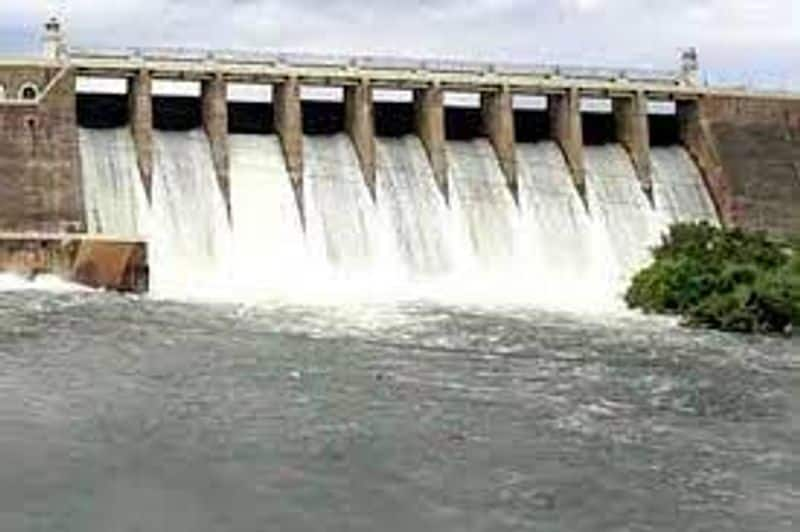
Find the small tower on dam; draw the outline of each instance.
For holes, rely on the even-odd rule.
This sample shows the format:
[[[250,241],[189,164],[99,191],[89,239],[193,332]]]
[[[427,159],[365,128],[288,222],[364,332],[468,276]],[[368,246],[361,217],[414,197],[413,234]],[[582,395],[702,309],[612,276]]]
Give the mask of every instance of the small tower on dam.
[[[700,72],[698,52],[695,47],[690,47],[681,51],[681,78],[686,85],[695,86],[700,85]]]
[[[61,22],[56,16],[52,16],[46,22],[44,28],[45,30],[43,38],[43,50],[44,56],[50,59],[62,59],[66,54],[67,47],[66,44],[66,37]]]

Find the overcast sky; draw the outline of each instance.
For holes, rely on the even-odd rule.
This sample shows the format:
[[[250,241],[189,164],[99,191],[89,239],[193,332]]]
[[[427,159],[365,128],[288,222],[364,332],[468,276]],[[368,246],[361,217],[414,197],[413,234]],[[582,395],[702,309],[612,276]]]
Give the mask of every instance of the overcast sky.
[[[0,53],[32,52],[38,49],[39,25],[53,9],[66,17],[71,44],[89,46],[179,46],[286,49],[295,51],[451,57],[557,63],[675,68],[679,49],[691,45],[698,46],[706,75],[713,81],[726,80],[764,85],[800,87],[800,0],[100,0],[0,0]]]

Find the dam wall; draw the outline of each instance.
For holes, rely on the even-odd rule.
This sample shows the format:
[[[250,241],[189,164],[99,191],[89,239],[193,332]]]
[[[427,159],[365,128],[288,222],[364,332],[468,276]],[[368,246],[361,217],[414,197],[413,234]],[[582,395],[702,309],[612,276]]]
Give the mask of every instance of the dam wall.
[[[0,195],[0,230],[12,231],[80,232],[86,228],[77,126],[93,128],[126,127],[132,131],[141,179],[149,197],[153,170],[153,131],[161,129],[187,130],[200,127],[208,137],[219,187],[229,207],[230,199],[228,133],[234,129],[230,115],[248,131],[276,132],[280,138],[288,171],[302,211],[303,135],[344,132],[353,142],[365,183],[374,199],[376,187],[376,138],[401,128],[421,140],[439,188],[447,201],[449,184],[446,142],[456,138],[487,138],[513,195],[517,196],[516,142],[526,134],[519,117],[527,111],[514,105],[516,96],[537,95],[546,100],[539,126],[541,140],[554,140],[561,148],[579,192],[584,195],[586,164],[583,146],[618,142],[628,152],[645,194],[652,189],[651,145],[682,144],[689,150],[705,177],[721,219],[726,224],[781,233],[800,232],[797,209],[800,181],[798,177],[800,97],[769,98],[761,95],[727,94],[661,82],[651,85],[617,81],[556,83],[545,75],[538,86],[513,86],[513,76],[496,85],[485,83],[485,76],[459,77],[457,83],[431,74],[431,81],[372,79],[361,73],[340,79],[320,79],[300,69],[283,77],[233,74],[219,68],[210,73],[161,71],[147,68],[117,69],[61,64],[3,65],[0,61],[0,137],[0,173],[4,180]],[[227,99],[228,84],[244,81],[272,86],[272,100],[261,104],[262,110]],[[87,74],[128,80],[126,94],[78,94],[75,78]],[[153,96],[153,80],[194,79],[201,85],[199,97]],[[404,116],[381,111],[389,102],[373,102],[373,90],[396,87],[408,90],[412,96]],[[343,88],[340,102],[316,102],[300,99],[301,88],[323,86]],[[446,93],[469,93],[479,97],[476,109],[461,109],[444,105]],[[581,112],[581,100],[598,97],[612,103],[605,113]],[[675,102],[675,116],[648,114],[651,102]]]
[[[81,189],[81,179],[76,118],[75,70],[62,67],[17,66],[13,67],[3,66],[0,61],[0,91],[4,96],[0,101],[0,231],[60,232],[78,232],[86,228]]]
[[[368,274],[374,277],[395,270],[438,275],[454,271],[462,261],[500,278],[516,269],[535,269],[543,279],[571,270],[564,262],[585,262],[574,272],[599,286],[610,271],[629,272],[644,260],[666,223],[703,219],[780,234],[798,233],[799,96],[742,93],[695,86],[665,73],[519,68],[465,63],[379,63],[365,60],[307,61],[154,55],[118,56],[83,52],[56,60],[0,61],[0,180],[0,231],[19,233],[88,233],[150,244],[149,258],[163,265],[154,279],[181,282],[187,269],[204,269],[208,276],[231,275],[227,257],[252,262],[251,251],[273,242],[257,253],[261,271],[291,256],[295,264],[317,261],[336,275]],[[269,95],[246,101],[231,95],[244,86]],[[156,89],[166,83],[189,85],[189,92],[171,93]],[[103,80],[117,83],[113,92],[85,88]],[[110,265],[118,262],[113,253],[101,254]]]
[[[790,100],[736,96],[715,96],[702,99],[697,110],[689,110],[686,128],[695,132],[687,134],[687,139],[701,135],[707,136],[707,148],[695,150],[716,190],[717,203],[724,221],[730,225],[779,234],[800,234],[800,98]]]

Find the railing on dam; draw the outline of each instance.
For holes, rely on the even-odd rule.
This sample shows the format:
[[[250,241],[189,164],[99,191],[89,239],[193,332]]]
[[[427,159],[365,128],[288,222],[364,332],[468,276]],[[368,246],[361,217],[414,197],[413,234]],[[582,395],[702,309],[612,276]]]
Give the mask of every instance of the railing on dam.
[[[125,75],[142,69],[150,70],[155,77],[201,78],[219,74],[235,80],[268,81],[293,76],[313,84],[346,84],[368,79],[376,86],[418,88],[439,84],[448,88],[468,90],[477,87],[508,86],[515,90],[538,89],[561,90],[572,87],[600,91],[637,89],[660,93],[681,92],[692,93],[698,91],[678,71],[653,69],[598,67],[500,62],[469,61],[449,59],[422,59],[394,56],[356,56],[260,51],[208,50],[181,48],[144,48],[98,49],[72,48],[63,59],[83,74],[102,76]]]
[[[76,47],[64,50],[61,55],[49,57],[0,57],[0,67],[17,68],[35,68],[70,67],[77,75],[88,77],[129,78],[142,71],[147,71],[154,79],[199,81],[220,77],[232,82],[264,84],[279,83],[293,77],[307,85],[338,86],[356,85],[365,81],[376,88],[403,89],[422,89],[434,86],[453,91],[488,92],[508,87],[513,93],[544,95],[562,93],[567,90],[576,89],[586,96],[610,97],[622,93],[628,94],[643,93],[656,100],[694,99],[702,95],[720,95],[763,98],[797,99],[797,93],[784,90],[758,90],[751,87],[734,87],[700,81],[699,77],[688,76],[681,70],[602,67],[528,63],[469,61],[454,59],[433,59],[375,55],[358,56],[251,50],[172,48],[118,48],[100,49]]]
[[[677,84],[682,82],[680,72],[675,70],[635,69],[525,63],[472,61],[452,59],[425,59],[397,56],[350,56],[346,55],[258,51],[224,50],[209,50],[186,48],[142,48],[96,49],[74,48],[69,50],[69,57],[76,61],[97,59],[104,60],[136,61],[136,60],[195,63],[200,62],[213,62],[221,66],[242,64],[259,65],[267,67],[312,67],[350,69],[354,68],[442,73],[531,75],[538,76],[557,76],[573,79],[606,80],[624,79],[654,83]]]

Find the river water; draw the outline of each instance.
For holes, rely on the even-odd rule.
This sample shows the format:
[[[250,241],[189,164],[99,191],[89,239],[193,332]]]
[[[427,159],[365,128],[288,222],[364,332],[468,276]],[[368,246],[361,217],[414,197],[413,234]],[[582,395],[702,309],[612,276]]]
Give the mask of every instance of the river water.
[[[586,203],[578,193],[561,151],[552,142],[519,144],[519,195],[515,202],[488,140],[448,143],[450,203],[440,195],[422,145],[413,137],[379,140],[376,199],[370,198],[353,145],[345,135],[305,137],[304,227],[277,136],[232,135],[230,220],[203,131],[156,133],[152,204],[147,205],[128,132],[81,130],[87,216],[93,231],[148,240],[152,296],[137,298],[76,290],[52,280],[31,284],[0,278],[0,531],[25,532],[497,531],[789,531],[800,506],[800,470],[796,459],[800,341],[682,330],[672,321],[623,313],[620,293],[669,222],[716,218],[701,177],[682,147],[656,150],[653,198],[645,196],[628,155],[619,145],[589,147]]]
[[[592,317],[544,312],[522,307],[420,303],[313,306],[275,304],[256,307],[175,303],[50,287],[43,291],[5,280],[0,297],[0,530],[93,532],[310,531],[791,531],[800,500],[797,449],[800,413],[799,340],[745,337],[684,330],[669,321],[624,314]]]

